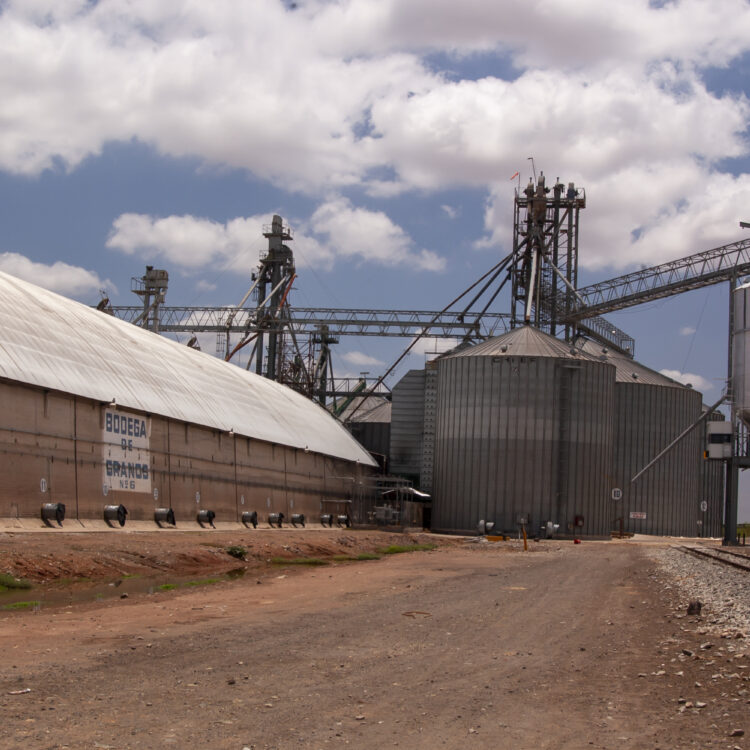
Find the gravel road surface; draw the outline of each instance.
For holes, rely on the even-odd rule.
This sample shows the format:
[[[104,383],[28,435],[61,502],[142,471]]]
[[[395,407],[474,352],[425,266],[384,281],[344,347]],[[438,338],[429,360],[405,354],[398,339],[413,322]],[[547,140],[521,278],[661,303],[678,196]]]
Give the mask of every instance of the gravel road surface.
[[[745,637],[712,631],[705,618],[685,616],[686,598],[668,570],[643,546],[625,542],[547,542],[526,553],[507,543],[465,545],[389,556],[378,561],[339,563],[314,568],[282,567],[229,582],[31,612],[0,613],[0,641],[4,644],[0,676],[0,748],[216,748],[220,750],[353,747],[364,748],[746,748],[750,724],[750,655]]]

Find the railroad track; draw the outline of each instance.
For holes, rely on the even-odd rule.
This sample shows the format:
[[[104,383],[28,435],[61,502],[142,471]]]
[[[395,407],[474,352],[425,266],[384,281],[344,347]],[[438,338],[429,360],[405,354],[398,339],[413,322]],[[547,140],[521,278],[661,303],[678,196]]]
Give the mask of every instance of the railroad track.
[[[707,558],[719,563],[739,569],[750,573],[750,556],[724,549],[709,549],[701,547],[694,547],[683,545],[679,545],[676,549],[700,558]],[[744,562],[739,561],[744,559]]]

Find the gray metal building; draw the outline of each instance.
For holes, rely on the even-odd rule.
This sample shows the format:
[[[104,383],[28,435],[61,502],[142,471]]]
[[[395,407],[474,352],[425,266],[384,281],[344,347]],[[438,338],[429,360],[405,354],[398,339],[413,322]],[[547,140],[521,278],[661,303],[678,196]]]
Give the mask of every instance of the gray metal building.
[[[457,532],[473,532],[480,519],[494,521],[498,530],[513,530],[523,521],[533,533],[549,521],[560,525],[560,530],[590,535],[609,535],[614,511],[610,497],[610,472],[613,443],[615,367],[528,325],[471,348],[439,359],[438,365],[432,529]]]

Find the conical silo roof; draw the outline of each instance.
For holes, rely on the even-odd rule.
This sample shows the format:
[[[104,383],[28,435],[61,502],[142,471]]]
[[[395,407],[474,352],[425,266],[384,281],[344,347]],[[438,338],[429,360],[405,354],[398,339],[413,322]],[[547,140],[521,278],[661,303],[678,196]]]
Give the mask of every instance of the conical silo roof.
[[[576,346],[580,347],[588,354],[613,365],[616,370],[616,383],[633,383],[680,388],[687,388],[689,387],[654,370],[619,352],[611,350],[597,342],[586,339],[583,343],[577,342]]]
[[[540,357],[560,359],[571,359],[593,361],[601,361],[600,357],[588,353],[574,347],[569,343],[560,340],[529,325],[524,325],[500,336],[488,340],[469,348],[453,353],[445,355],[442,359],[465,357],[487,356],[496,357]]]

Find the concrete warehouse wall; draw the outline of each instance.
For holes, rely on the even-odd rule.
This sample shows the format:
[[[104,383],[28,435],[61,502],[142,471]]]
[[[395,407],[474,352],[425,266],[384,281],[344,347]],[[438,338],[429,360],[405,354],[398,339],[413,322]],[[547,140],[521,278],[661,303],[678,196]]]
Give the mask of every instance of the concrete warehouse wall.
[[[214,510],[217,521],[238,521],[242,512],[256,510],[263,521],[269,512],[303,513],[316,521],[320,512],[345,512],[357,482],[371,470],[356,463],[156,416],[147,415],[58,392],[54,392],[3,380],[0,385],[0,517],[39,517],[42,502],[64,502],[67,518],[101,519],[104,504],[124,504],[131,520],[153,520],[154,507],[172,507],[179,522],[194,520],[199,509]],[[123,420],[123,430],[113,433],[113,422],[118,425]]]

